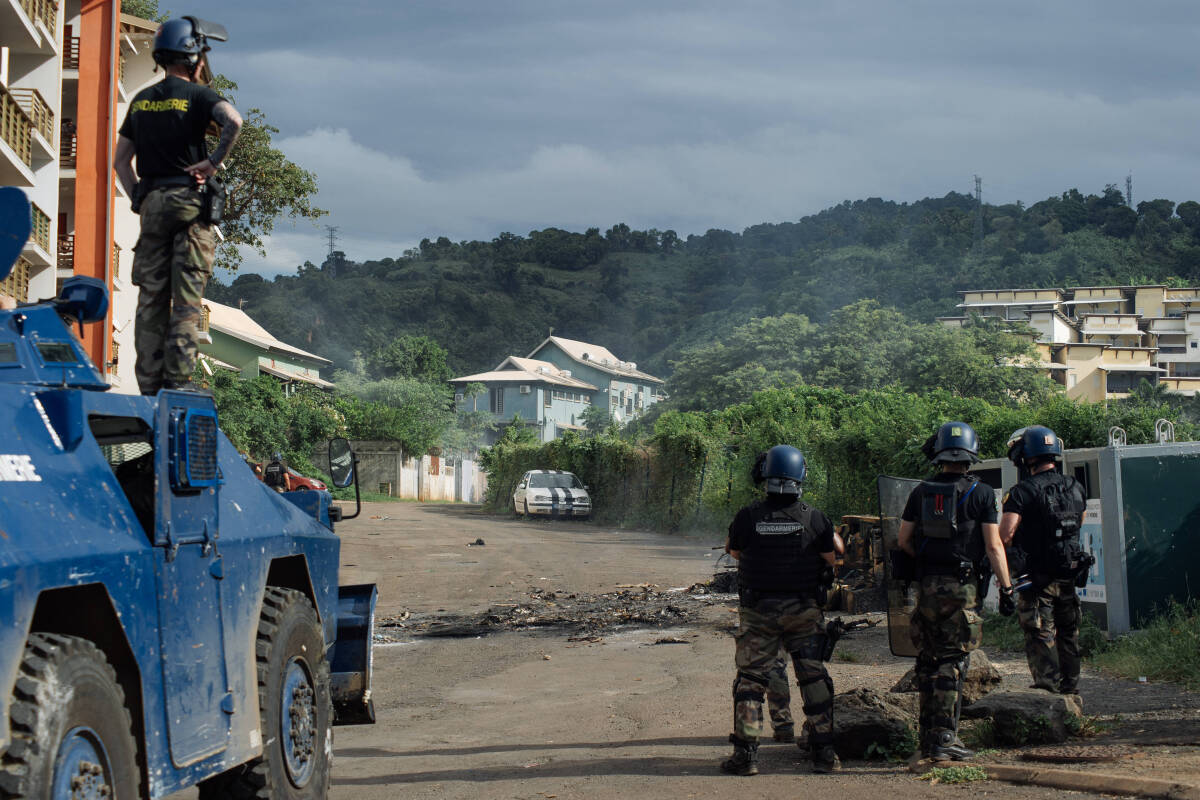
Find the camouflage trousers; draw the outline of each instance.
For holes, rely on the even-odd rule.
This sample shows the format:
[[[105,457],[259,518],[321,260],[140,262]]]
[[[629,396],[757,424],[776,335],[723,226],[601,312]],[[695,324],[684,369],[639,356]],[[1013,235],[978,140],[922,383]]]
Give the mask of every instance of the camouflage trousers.
[[[735,660],[738,673],[733,685],[734,713],[734,734],[743,741],[756,742],[763,732],[763,702],[775,672],[778,681],[781,648],[791,656],[802,696],[810,745],[833,743],[833,686],[821,657],[825,639],[823,613],[812,600],[788,599],[763,599],[752,607],[741,606]],[[782,674],[786,688],[786,672]]]
[[[1055,580],[1040,588],[1017,593],[1016,600],[1018,620],[1025,635],[1025,652],[1035,686],[1052,691],[1073,691],[1077,688],[1081,662],[1078,635],[1081,619],[1080,603],[1073,582],[1069,580]]]
[[[141,204],[141,232],[135,251],[131,280],[140,290],[135,317],[136,377],[142,394],[153,394],[166,384],[182,384],[190,380],[196,363],[203,294],[212,274],[216,243],[213,226],[201,221],[202,197],[194,188],[184,186],[152,190]]]
[[[965,675],[969,653],[980,646],[982,630],[981,619],[975,610],[977,589],[974,582],[962,583],[954,576],[927,576],[921,579],[916,608],[911,619],[912,639],[918,650],[915,669],[920,699],[920,729],[926,734],[957,729],[961,697],[961,680]]]
[[[773,730],[794,725],[794,721],[790,709],[791,698],[787,668],[789,654],[781,647],[776,658],[769,671],[766,693],[766,701]]]

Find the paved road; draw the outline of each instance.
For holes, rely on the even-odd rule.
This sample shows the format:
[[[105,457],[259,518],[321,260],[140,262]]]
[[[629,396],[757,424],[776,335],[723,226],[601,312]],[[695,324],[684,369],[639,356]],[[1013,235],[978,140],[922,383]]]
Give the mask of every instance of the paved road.
[[[393,629],[397,641],[377,646],[375,684],[378,725],[337,729],[332,796],[335,800],[392,800],[402,798],[519,798],[531,800],[593,798],[790,798],[804,792],[819,792],[823,800],[853,800],[886,794],[904,798],[993,795],[1017,798],[1051,798],[1063,792],[993,783],[970,786],[932,786],[890,763],[850,763],[840,776],[813,776],[794,745],[763,744],[760,777],[740,778],[719,775],[716,763],[730,751],[726,739],[731,728],[732,610],[723,604],[705,607],[697,620],[675,630],[634,629],[605,634],[601,642],[571,642],[566,631],[508,632],[469,638],[421,638]],[[531,590],[602,593],[645,581],[663,588],[688,586],[711,576],[714,540],[607,529],[584,523],[515,520],[489,517],[460,505],[368,504],[359,519],[338,526],[344,543],[342,582],[376,581],[380,587],[379,616],[477,613],[494,604],[527,602]],[[832,665],[838,692],[859,685],[890,685],[908,665],[872,657],[886,647],[877,643],[860,662]],[[653,645],[669,634],[685,643]],[[480,537],[485,546],[467,546]]]

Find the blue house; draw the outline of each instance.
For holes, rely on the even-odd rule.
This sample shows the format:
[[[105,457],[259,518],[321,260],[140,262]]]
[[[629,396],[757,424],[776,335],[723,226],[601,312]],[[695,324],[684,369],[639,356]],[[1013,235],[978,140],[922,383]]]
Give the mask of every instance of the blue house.
[[[565,430],[583,430],[583,411],[594,405],[606,410],[611,418],[622,423],[637,417],[657,401],[664,398],[662,380],[637,370],[636,364],[620,361],[606,348],[550,335],[527,357],[510,356],[492,371],[452,379],[459,407],[466,403],[474,410],[489,410],[498,425],[510,424],[517,413],[525,425],[537,428],[542,441],[547,442],[559,437]],[[485,393],[473,398],[464,397],[463,390],[470,383],[480,383],[486,387]]]

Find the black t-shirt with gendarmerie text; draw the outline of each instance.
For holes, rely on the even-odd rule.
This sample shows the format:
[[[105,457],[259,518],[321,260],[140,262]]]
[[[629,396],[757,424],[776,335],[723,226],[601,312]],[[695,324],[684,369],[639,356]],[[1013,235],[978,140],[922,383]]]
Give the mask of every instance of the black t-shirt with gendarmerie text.
[[[134,142],[138,174],[141,179],[187,175],[186,167],[205,159],[208,155],[204,139],[206,130],[212,119],[213,108],[224,99],[211,88],[169,75],[160,82],[140,91],[131,103],[119,133]]]

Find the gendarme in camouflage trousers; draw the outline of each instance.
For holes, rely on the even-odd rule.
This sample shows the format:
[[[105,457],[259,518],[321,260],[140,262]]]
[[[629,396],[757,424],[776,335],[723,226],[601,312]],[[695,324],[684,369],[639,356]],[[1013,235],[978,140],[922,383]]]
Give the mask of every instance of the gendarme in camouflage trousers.
[[[791,654],[804,705],[810,745],[832,744],[833,731],[833,686],[821,658],[824,641],[824,619],[821,609],[811,600],[789,599],[763,599],[753,607],[741,606],[735,660],[738,673],[733,685],[734,705],[734,734],[743,741],[756,742],[763,732],[763,703],[781,647]]]
[[[152,190],[141,203],[141,233],[136,247],[131,280],[140,290],[135,319],[136,377],[142,394],[153,394],[165,385],[184,384],[190,380],[196,363],[203,293],[212,274],[216,242],[213,226],[201,221],[202,197],[195,188],[183,186]]]
[[[976,612],[976,584],[972,581],[964,583],[954,576],[927,576],[921,579],[916,608],[911,619],[912,638],[919,651],[915,668],[920,698],[920,729],[927,734],[957,729],[960,669],[965,669],[966,657],[980,646],[982,635],[982,620]]]
[[[1016,593],[1016,603],[1018,620],[1025,636],[1025,651],[1035,686],[1052,691],[1074,692],[1077,688],[1081,663],[1078,636],[1081,619],[1080,602],[1071,580],[1056,580],[1040,588]]]

